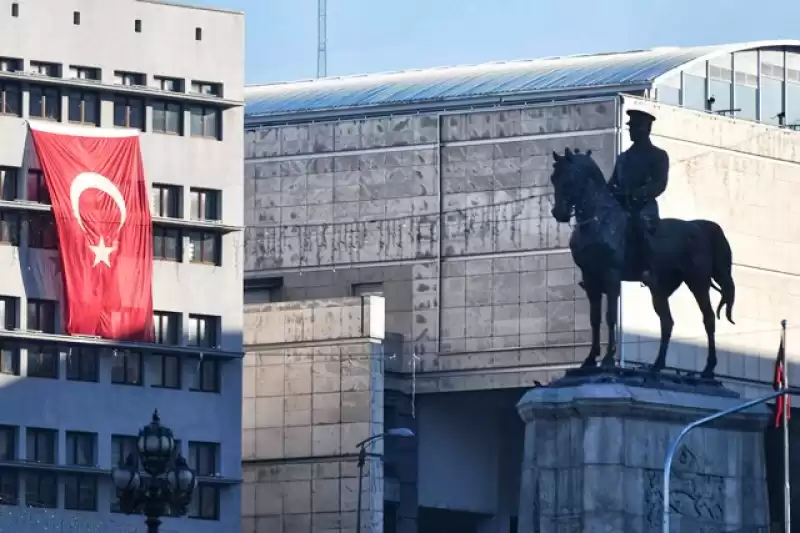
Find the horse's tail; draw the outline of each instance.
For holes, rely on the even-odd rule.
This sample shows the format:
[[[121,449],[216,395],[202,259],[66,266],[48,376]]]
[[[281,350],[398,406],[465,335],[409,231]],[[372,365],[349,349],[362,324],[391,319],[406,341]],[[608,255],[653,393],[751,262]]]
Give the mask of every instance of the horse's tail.
[[[732,276],[732,251],[729,243],[722,229],[718,224],[708,221],[703,221],[703,226],[711,240],[712,262],[712,288],[721,293],[721,299],[717,308],[717,318],[720,318],[721,311],[724,305],[727,320],[733,324],[732,313],[735,297],[735,285]],[[718,283],[718,287],[714,286],[714,282]]]

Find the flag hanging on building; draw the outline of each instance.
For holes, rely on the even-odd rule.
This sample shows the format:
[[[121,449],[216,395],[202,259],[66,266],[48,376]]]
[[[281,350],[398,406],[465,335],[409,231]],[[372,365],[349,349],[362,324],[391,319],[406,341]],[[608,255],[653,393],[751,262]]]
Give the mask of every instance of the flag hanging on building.
[[[775,365],[773,388],[777,391],[789,385],[786,376],[785,343],[784,334],[782,331],[781,339]],[[775,427],[778,428],[782,426],[783,410],[786,409],[786,419],[789,420],[791,411],[789,395],[776,397],[774,412]]]
[[[93,335],[116,340],[152,341],[154,337],[152,290],[152,226],[138,133],[134,131],[69,126],[31,121],[30,126],[34,146],[51,199],[58,239],[64,291],[64,322],[66,333],[73,335]]]

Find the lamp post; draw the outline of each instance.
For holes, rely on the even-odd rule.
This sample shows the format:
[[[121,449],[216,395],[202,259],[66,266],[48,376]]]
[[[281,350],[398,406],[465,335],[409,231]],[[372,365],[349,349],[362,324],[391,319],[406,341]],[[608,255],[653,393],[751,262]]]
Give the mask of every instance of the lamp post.
[[[140,430],[137,442],[137,455],[129,454],[121,464],[111,471],[121,509],[125,514],[142,513],[146,516],[147,533],[158,533],[162,517],[169,513],[173,515],[182,515],[186,513],[186,507],[191,501],[196,482],[196,475],[188,466],[187,462],[177,451],[174,438],[171,430],[161,425],[157,409],[153,414],[151,423]]]
[[[383,433],[373,436],[363,440],[356,445],[358,449],[358,492],[357,512],[356,523],[356,533],[361,533],[362,490],[363,474],[363,470],[365,463],[367,454],[366,450],[368,446],[377,441],[386,437],[390,437],[411,438],[415,436],[414,432],[410,429],[406,428],[392,428]]]

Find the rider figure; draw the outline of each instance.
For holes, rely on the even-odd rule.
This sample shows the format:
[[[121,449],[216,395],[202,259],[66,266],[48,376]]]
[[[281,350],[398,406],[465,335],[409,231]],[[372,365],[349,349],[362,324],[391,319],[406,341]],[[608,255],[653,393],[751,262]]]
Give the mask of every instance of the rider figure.
[[[609,189],[625,210],[629,213],[634,231],[634,237],[641,255],[642,274],[642,282],[651,287],[655,284],[652,245],[651,241],[659,222],[659,211],[656,198],[664,192],[668,182],[669,160],[667,152],[653,145],[650,138],[652,123],[656,120],[653,115],[639,110],[627,110],[628,124],[632,146],[617,158],[613,173],[608,183]]]

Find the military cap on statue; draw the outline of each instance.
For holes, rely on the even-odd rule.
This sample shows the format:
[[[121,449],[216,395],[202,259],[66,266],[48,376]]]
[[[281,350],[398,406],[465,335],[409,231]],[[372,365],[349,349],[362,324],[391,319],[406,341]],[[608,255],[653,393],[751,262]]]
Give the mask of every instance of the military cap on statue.
[[[640,110],[632,109],[626,112],[629,117],[628,125],[651,125],[656,119],[656,117],[646,112]]]

